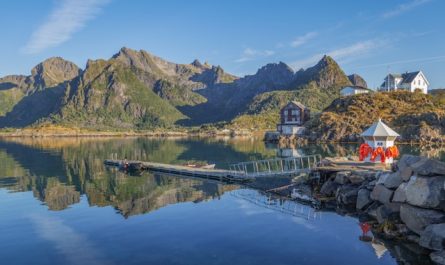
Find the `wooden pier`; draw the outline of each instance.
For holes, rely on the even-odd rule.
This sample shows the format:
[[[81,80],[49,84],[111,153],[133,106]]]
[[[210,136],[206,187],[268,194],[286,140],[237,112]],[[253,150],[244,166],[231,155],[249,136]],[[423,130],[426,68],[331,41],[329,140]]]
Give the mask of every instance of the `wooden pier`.
[[[242,172],[235,171],[231,170],[215,169],[210,169],[196,168],[179,165],[175,165],[159,163],[152,162],[136,161],[127,161],[128,165],[128,168],[136,168],[142,170],[146,170],[154,172],[163,173],[182,176],[194,177],[217,180],[219,181],[236,182],[244,182],[249,181],[254,179],[246,175]],[[122,160],[105,160],[104,163],[105,165],[112,166],[121,167],[123,162]]]
[[[252,181],[258,178],[285,177],[294,177],[304,173],[310,173],[312,169],[316,167],[321,160],[321,156],[317,155],[288,158],[278,158],[237,163],[230,165],[230,170],[220,169],[211,169],[197,168],[179,165],[175,165],[151,162],[137,161],[126,161],[129,170],[136,169],[182,176],[194,177],[217,180],[219,181],[240,182]],[[123,160],[104,160],[105,165],[123,167]]]

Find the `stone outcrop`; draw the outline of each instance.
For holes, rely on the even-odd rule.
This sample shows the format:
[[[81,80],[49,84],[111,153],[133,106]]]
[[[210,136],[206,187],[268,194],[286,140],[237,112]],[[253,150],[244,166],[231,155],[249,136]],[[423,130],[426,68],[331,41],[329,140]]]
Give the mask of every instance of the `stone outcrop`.
[[[400,211],[400,216],[402,221],[414,232],[420,235],[427,226],[431,224],[436,224],[440,223],[445,222],[445,214],[439,211],[428,209],[421,208],[409,205],[410,204],[402,204]]]
[[[444,192],[445,176],[427,177],[413,176],[406,185],[406,200],[409,204],[425,208],[440,208],[445,209],[445,194]]]
[[[338,172],[332,175],[323,185],[320,192],[327,196],[335,194],[337,209],[351,209],[350,205],[355,205],[353,211],[363,214],[376,221],[375,228],[388,239],[404,239],[408,242],[414,242],[423,247],[432,260],[438,264],[445,264],[445,163],[419,156],[405,155],[397,163],[392,172],[375,172],[370,175],[362,172]]]
[[[387,188],[383,185],[380,184],[375,186],[371,194],[371,199],[378,201],[383,204],[389,203],[391,200],[393,193],[393,191]]]
[[[427,248],[435,250],[441,250],[445,248],[445,223],[441,223],[443,224],[436,224],[430,225],[423,231],[421,235],[419,244],[424,247]]]

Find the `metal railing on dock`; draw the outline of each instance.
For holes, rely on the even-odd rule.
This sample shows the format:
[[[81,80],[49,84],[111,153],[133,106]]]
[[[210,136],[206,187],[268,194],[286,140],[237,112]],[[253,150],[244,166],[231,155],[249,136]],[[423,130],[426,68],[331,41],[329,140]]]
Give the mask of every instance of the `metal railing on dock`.
[[[228,194],[238,199],[242,199],[259,207],[289,215],[313,221],[318,220],[322,218],[322,213],[316,210],[312,207],[307,205],[301,204],[294,201],[275,198],[269,194],[262,194],[257,191],[246,189],[241,189],[232,191]]]
[[[319,163],[322,159],[321,155],[310,155],[308,156],[295,157],[287,158],[278,158],[262,160],[243,162],[233,164],[229,166],[230,171],[242,173],[244,176],[253,177],[266,177],[297,174],[303,173],[307,173]]]

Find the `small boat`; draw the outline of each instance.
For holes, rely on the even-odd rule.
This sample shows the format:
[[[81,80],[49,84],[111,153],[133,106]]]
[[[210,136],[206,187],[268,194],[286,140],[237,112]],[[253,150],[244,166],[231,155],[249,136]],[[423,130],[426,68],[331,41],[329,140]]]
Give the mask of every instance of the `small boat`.
[[[215,164],[194,164],[188,163],[190,164],[185,164],[184,166],[192,168],[211,169],[214,169],[215,168]]]

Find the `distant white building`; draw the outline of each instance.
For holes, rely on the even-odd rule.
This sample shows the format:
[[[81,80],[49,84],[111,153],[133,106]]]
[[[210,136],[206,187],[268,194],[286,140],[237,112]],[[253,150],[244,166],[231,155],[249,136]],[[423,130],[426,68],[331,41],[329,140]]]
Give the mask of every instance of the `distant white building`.
[[[365,88],[358,86],[347,86],[340,90],[340,94],[342,97],[354,95],[368,93],[370,92],[370,89]]]
[[[419,89],[422,93],[427,94],[428,92],[429,82],[425,76],[422,71],[418,71],[414,72],[407,73],[402,74],[389,74],[385,77],[384,81],[378,91],[388,91],[405,90],[411,92],[413,92]]]

